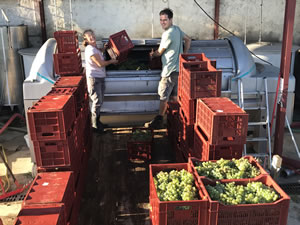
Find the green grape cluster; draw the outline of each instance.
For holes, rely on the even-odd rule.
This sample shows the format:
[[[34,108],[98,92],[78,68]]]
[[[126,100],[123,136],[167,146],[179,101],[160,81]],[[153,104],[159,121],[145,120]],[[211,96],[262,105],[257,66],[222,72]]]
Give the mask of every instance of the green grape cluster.
[[[165,172],[161,171],[153,178],[158,197],[161,201],[186,201],[199,199],[197,197],[197,190],[194,184],[194,179],[193,175],[184,169],[183,169],[179,171],[173,170],[169,172]]]
[[[131,139],[133,141],[151,141],[152,137],[152,135],[151,130],[143,129],[135,129],[132,134]]]
[[[258,176],[260,173],[259,169],[254,166],[245,158],[241,158],[239,159],[235,159],[229,160],[221,159],[214,162],[210,161],[202,162],[197,162],[195,167],[197,171],[200,176],[205,176],[212,179],[231,179],[252,178]]]
[[[274,189],[265,185],[261,182],[249,182],[246,186],[242,185],[237,185],[233,182],[223,184],[217,181],[215,186],[207,185],[205,186],[212,200],[216,200],[226,205],[249,204],[271,203],[277,200],[279,196]]]

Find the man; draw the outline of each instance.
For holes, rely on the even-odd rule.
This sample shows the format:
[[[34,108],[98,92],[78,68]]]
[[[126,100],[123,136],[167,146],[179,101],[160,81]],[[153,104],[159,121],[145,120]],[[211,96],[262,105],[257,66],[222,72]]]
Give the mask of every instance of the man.
[[[162,65],[161,79],[158,86],[158,92],[160,99],[159,113],[151,122],[145,123],[145,127],[149,127],[155,129],[160,129],[163,125],[163,117],[165,114],[167,107],[167,103],[171,95],[173,101],[177,101],[177,90],[179,70],[179,55],[182,53],[187,53],[190,47],[191,39],[177,26],[173,24],[173,13],[171,9],[167,8],[159,12],[160,18],[160,23],[162,27],[165,31],[163,32],[160,45],[157,51],[150,51],[150,57],[161,57]],[[183,47],[183,39],[185,41],[184,50]]]

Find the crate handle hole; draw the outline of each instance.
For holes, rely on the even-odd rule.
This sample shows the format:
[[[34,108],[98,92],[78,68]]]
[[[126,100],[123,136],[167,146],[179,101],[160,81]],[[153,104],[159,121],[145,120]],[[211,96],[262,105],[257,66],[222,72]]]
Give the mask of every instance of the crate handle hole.
[[[54,133],[42,133],[42,136],[54,136]]]

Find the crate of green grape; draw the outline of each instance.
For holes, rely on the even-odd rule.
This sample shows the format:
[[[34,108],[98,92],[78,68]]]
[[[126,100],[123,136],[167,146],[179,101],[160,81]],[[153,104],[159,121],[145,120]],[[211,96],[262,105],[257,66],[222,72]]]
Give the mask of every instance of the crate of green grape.
[[[214,180],[236,180],[236,179],[240,180],[242,179],[247,180],[256,178],[259,176],[269,175],[266,171],[258,162],[253,156],[248,155],[243,157],[239,159],[224,159],[204,161],[194,157],[189,157],[188,162],[190,164],[196,178],[198,180],[204,177]]]
[[[153,138],[154,134],[152,129],[150,128],[133,128],[129,139],[127,142],[128,161],[129,160],[142,160],[147,161],[151,160],[151,155],[153,143]]]
[[[263,225],[286,225],[287,223],[290,198],[270,176],[262,176],[254,179],[242,180],[237,180],[233,182],[230,180],[215,181],[205,178],[201,178],[199,184],[203,192],[208,198],[209,202],[208,207],[208,221],[207,225],[241,224],[246,225],[252,225],[256,224]]]
[[[150,217],[153,225],[182,224],[188,224],[203,225],[207,223],[207,214],[208,200],[204,198],[205,196],[200,190],[198,185],[194,178],[190,165],[187,163],[175,163],[171,164],[150,164],[149,174],[150,173],[149,179],[150,179],[149,185]]]

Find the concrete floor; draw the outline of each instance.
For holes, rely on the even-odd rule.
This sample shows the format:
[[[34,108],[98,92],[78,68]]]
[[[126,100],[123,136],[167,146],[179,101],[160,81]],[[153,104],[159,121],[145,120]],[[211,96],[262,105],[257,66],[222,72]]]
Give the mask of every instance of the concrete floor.
[[[148,204],[149,200],[149,164],[139,161],[128,161],[126,145],[129,135],[130,128],[112,128],[102,135],[98,135],[94,134],[93,145],[93,149],[90,156],[88,166],[88,174],[86,178],[86,187],[82,199],[78,225],[109,224],[150,224]],[[9,164],[20,183],[24,184],[33,180],[32,171],[32,165],[29,150],[24,139],[26,132],[26,126],[19,121],[15,121],[11,126],[17,129],[9,128],[0,136],[0,144],[4,146]],[[166,138],[165,130],[158,130],[155,134],[155,143],[151,163],[168,163],[175,162],[175,156]],[[0,202],[0,217],[5,225],[12,225],[15,218],[20,210],[22,201],[15,201],[11,202]],[[291,201],[289,211],[288,225],[300,224],[300,195],[291,195]],[[284,153],[296,157],[294,148],[288,132],[285,132]],[[295,176],[288,178],[279,178],[278,183],[300,182],[300,176]],[[9,119],[12,114],[1,112],[0,123],[4,123]],[[0,175],[4,180],[5,167],[0,159]],[[300,133],[294,133],[298,146],[300,146]]]

